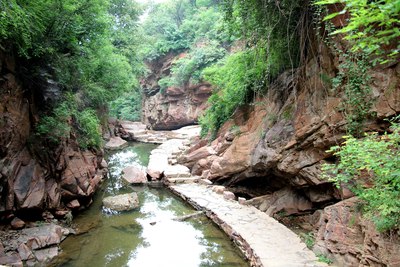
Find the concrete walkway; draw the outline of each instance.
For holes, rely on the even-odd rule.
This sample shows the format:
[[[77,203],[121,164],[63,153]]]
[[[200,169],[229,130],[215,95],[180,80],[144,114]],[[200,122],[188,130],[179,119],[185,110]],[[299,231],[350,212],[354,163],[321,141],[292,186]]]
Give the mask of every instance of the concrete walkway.
[[[179,184],[170,186],[171,190],[198,209],[206,211],[206,214],[230,236],[244,253],[250,262],[251,266],[279,267],[322,266],[327,266],[326,264],[319,262],[313,252],[309,250],[296,234],[269,216],[252,206],[241,205],[237,201],[227,200],[220,194],[213,192],[212,187],[204,185],[192,183],[193,184]]]
[[[207,216],[220,226],[237,245],[241,249],[252,266],[277,267],[328,266],[318,261],[317,257],[306,246],[297,235],[274,219],[252,206],[243,205],[234,200],[230,200],[234,194],[225,191],[222,186],[205,185],[211,181],[202,180],[198,177],[192,177],[188,168],[182,165],[176,164],[178,156],[185,152],[188,147],[190,138],[198,135],[199,128],[191,127],[182,130],[186,135],[188,139],[171,139],[166,141],[151,153],[150,160],[147,172],[152,177],[163,177],[164,181],[171,190],[199,210],[205,211]]]

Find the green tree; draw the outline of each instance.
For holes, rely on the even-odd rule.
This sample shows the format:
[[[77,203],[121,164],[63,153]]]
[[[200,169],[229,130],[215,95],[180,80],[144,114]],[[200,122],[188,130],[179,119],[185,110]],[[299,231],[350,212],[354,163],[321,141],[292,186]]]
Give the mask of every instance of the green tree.
[[[322,0],[315,3],[318,5],[344,4],[344,8],[337,12],[327,15],[323,20],[329,20],[341,14],[349,13],[348,23],[344,27],[334,30],[331,34],[344,34],[346,40],[350,41],[352,45],[352,51],[361,51],[369,55],[376,55],[379,62],[383,63],[395,60],[400,51],[400,26],[400,1],[396,0],[379,0],[375,1],[357,0]],[[383,56],[388,54],[388,57]]]
[[[48,133],[52,139],[68,138],[72,131],[76,132],[83,148],[100,146],[97,123],[99,123],[98,112],[105,112],[109,102],[138,84],[135,78],[142,69],[142,64],[138,63],[135,49],[138,42],[134,34],[140,9],[134,2],[127,0],[29,0],[5,0],[0,2],[0,46],[7,51],[15,51],[19,56],[18,60],[29,66],[31,71],[25,74],[25,80],[34,80],[39,71],[44,68],[62,90],[61,97],[54,102],[41,106],[43,115],[37,127],[37,131],[45,140]],[[60,128],[55,131],[53,127]]]

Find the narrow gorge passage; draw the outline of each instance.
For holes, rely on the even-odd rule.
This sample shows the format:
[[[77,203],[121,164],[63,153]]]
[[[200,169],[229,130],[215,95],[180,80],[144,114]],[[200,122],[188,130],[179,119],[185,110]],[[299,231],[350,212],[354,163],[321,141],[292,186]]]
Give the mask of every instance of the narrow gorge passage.
[[[19,0],[0,0],[0,266],[78,266],[148,266],[161,267],[238,266],[266,267],[277,266],[399,267],[400,261],[400,0]],[[164,184],[184,200],[178,198],[157,185]],[[243,260],[229,240],[238,246],[247,259]],[[205,216],[211,218],[226,234],[212,224]],[[137,142],[159,144],[154,146]],[[172,220],[177,217],[188,221]]]
[[[151,144],[133,143],[128,147],[116,152],[111,152],[107,157],[109,164],[110,176],[95,197],[94,202],[89,209],[80,214],[73,221],[78,235],[67,238],[61,245],[62,252],[57,259],[49,265],[54,266],[130,266],[153,267],[163,266],[186,267],[209,267],[216,266],[249,267],[240,252],[220,229],[205,217],[198,218],[181,222],[172,219],[185,215],[193,213],[193,209],[171,193],[160,184],[153,185],[133,186],[126,184],[121,177],[121,170],[128,166],[147,167],[149,154],[156,146]],[[102,199],[107,196],[124,194],[130,192],[136,192],[139,197],[140,207],[132,211],[118,212],[105,209],[102,205]]]

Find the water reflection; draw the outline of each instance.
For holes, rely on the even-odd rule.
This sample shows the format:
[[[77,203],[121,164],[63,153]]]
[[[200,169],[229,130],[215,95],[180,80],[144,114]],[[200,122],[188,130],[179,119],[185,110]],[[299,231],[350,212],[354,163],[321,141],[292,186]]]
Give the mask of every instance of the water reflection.
[[[134,187],[128,186],[121,182],[120,175],[122,169],[127,166],[135,164],[142,166],[147,166],[149,153],[154,146],[143,144],[129,147],[110,156],[108,160],[111,176],[104,185],[103,192],[99,192],[91,208],[78,216],[74,221],[82,234],[67,239],[62,244],[63,253],[52,266],[109,266],[162,267],[197,267],[226,266],[249,267],[224,233],[213,224],[206,217],[201,217],[184,222],[174,221],[175,217],[193,213],[194,210],[164,188]],[[102,209],[101,199],[105,196],[134,191],[138,193],[141,208],[127,212],[115,212],[109,213]]]

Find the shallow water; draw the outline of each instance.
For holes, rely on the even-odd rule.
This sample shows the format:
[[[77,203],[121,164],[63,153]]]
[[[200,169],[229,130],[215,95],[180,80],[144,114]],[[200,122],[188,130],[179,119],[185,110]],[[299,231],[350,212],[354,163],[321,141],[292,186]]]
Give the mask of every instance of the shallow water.
[[[60,266],[120,266],[155,267],[195,267],[218,266],[234,267],[249,266],[240,253],[225,234],[209,220],[203,216],[190,219],[185,222],[174,221],[173,218],[195,212],[192,208],[164,188],[152,188],[147,186],[133,187],[125,185],[120,179],[121,170],[126,166],[132,165],[147,166],[150,151],[156,146],[147,144],[133,144],[133,145],[108,157],[111,177],[104,183],[102,191],[98,193],[93,204],[90,209],[82,213],[74,219],[74,223],[82,234],[67,238],[61,245],[63,252],[53,265]],[[133,211],[118,213],[112,213],[102,209],[101,201],[104,196],[114,195],[133,191],[137,192],[140,200],[140,208]]]

